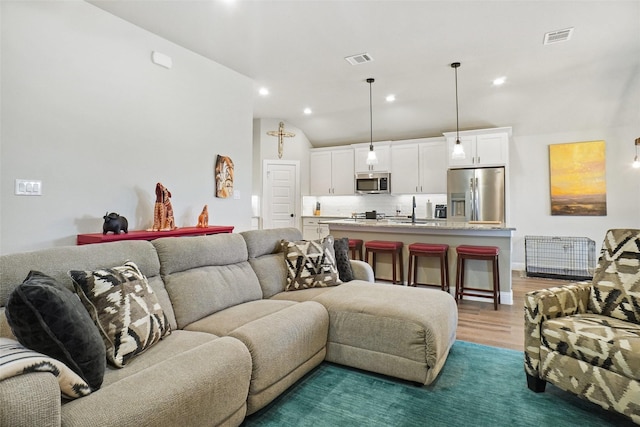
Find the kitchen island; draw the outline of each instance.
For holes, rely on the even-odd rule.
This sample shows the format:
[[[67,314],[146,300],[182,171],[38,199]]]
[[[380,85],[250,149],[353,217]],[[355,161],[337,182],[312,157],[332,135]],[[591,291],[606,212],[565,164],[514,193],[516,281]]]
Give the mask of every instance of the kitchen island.
[[[495,246],[499,248],[500,294],[502,304],[512,304],[511,273],[512,233],[514,229],[503,225],[466,223],[468,222],[453,222],[442,220],[417,220],[413,224],[410,219],[387,219],[379,220],[343,219],[323,222],[329,226],[330,234],[337,238],[344,237],[364,240],[390,240],[403,242],[404,282],[408,274],[408,246],[412,243],[433,243],[449,245],[449,277],[452,295],[455,291],[456,257],[455,248],[460,245],[472,245]],[[466,260],[465,281],[469,286],[490,290],[492,277],[489,263],[485,261]],[[436,259],[420,258],[418,272],[419,282],[439,283],[439,265]],[[391,277],[391,262],[390,257],[378,256],[375,274],[379,277]],[[477,298],[482,301],[489,301],[489,299]],[[471,296],[464,299],[477,299]]]

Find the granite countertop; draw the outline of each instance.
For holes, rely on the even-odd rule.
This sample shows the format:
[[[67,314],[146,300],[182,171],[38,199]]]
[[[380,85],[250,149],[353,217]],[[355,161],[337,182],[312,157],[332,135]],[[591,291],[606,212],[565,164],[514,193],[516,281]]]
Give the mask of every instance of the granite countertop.
[[[313,215],[311,214],[307,215],[303,214],[301,218],[316,218],[320,219],[327,218],[340,218],[349,219],[352,217],[349,215],[343,215],[339,214],[333,215],[328,215],[324,214],[318,215]]]
[[[346,219],[321,221],[326,224],[346,225],[358,227],[400,228],[405,229],[409,228],[430,229],[453,230],[515,230],[515,228],[509,227],[505,224],[483,223],[455,222],[436,219],[416,219],[416,223],[412,223],[410,218],[404,218],[400,219],[389,219],[377,220],[355,219]]]

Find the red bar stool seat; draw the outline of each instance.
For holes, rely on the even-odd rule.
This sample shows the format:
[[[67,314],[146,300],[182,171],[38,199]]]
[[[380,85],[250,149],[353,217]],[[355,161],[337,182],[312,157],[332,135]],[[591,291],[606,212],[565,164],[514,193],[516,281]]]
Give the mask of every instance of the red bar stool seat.
[[[386,254],[390,254],[392,258],[392,283],[394,284],[403,282],[403,259],[402,257],[403,243],[398,241],[390,241],[375,240],[371,241],[365,242],[365,261],[369,263],[369,254],[373,254],[373,260],[371,264],[374,274],[374,279],[375,277],[376,254],[381,253]],[[399,264],[399,279],[397,276],[397,271],[396,264]]]
[[[455,296],[456,302],[462,300],[463,296],[473,296],[493,299],[494,305],[494,309],[498,311],[498,305],[500,302],[500,284],[498,262],[499,252],[499,248],[494,246],[483,246],[461,245],[456,247],[457,257],[456,286],[456,292]],[[492,286],[492,290],[482,289],[465,286],[464,281],[465,272],[464,265],[466,259],[484,260],[492,262],[492,273],[493,279]]]
[[[408,283],[409,286],[425,285],[428,286],[438,286],[444,291],[449,291],[449,280],[448,257],[448,252],[449,246],[445,244],[412,243],[408,247],[409,252]],[[435,257],[439,259],[440,263],[440,275],[441,277],[439,285],[426,283],[417,283],[417,271],[418,257]]]
[[[357,259],[362,260],[363,258],[362,252],[363,244],[363,240],[359,239],[349,239],[348,242],[348,246],[351,252],[351,259]]]

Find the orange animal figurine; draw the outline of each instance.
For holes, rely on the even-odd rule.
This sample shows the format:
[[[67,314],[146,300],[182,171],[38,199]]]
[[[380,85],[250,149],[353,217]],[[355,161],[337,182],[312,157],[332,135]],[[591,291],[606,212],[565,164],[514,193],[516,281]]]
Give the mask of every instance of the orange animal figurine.
[[[208,206],[204,204],[204,207],[201,213],[198,218],[198,222],[196,227],[200,228],[204,228],[208,227],[208,219],[209,221],[208,214]]]
[[[153,227],[148,231],[168,231],[176,229],[173,211],[170,199],[171,195],[170,191],[160,183],[157,183],[155,193],[156,191],[156,201],[154,207],[154,220]]]

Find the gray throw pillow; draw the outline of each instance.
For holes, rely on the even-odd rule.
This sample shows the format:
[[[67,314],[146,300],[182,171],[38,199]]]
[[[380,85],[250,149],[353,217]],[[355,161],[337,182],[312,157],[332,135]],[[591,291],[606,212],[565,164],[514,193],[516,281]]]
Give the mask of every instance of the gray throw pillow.
[[[351,264],[349,257],[349,240],[347,237],[335,239],[334,243],[334,247],[336,262],[340,280],[346,282],[353,280],[354,276]]]
[[[86,310],[76,295],[52,278],[38,271],[31,271],[23,283],[17,286],[9,296],[6,307],[7,320],[14,334],[20,343],[28,348],[61,361],[82,378],[90,386],[92,391],[99,389],[102,384],[106,366],[105,346],[97,328]]]

